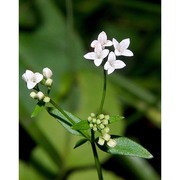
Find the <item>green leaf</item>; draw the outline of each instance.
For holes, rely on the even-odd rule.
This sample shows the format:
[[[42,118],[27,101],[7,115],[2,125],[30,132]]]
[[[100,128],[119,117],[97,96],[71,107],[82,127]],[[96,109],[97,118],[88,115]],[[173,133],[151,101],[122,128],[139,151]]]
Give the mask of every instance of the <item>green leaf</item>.
[[[31,115],[31,119],[32,117],[36,117],[39,113],[40,112],[41,112],[45,104],[44,102],[39,101],[35,107]]]
[[[110,120],[109,118],[110,124],[113,123],[114,123],[122,119],[124,119],[124,117],[119,115],[113,115],[115,116],[110,116]]]
[[[81,139],[77,141],[74,147],[74,149],[82,145],[87,142],[87,139]]]
[[[102,146],[97,143],[97,145],[101,150],[111,154],[118,155],[122,155],[133,156],[137,157],[146,158],[148,159],[153,158],[152,154],[149,152],[143,147],[139,144],[133,141],[126,137],[121,137],[113,135],[112,134],[112,139],[116,140],[117,144],[114,148],[110,147],[106,144]],[[98,139],[99,138],[95,139],[98,140]]]
[[[72,128],[76,130],[86,130],[90,128],[90,127],[87,120],[83,120],[73,125]]]
[[[57,119],[59,123],[61,123],[62,126],[72,134],[77,135],[82,135],[76,130],[72,129],[72,125],[73,125],[60,111],[55,108],[51,107],[48,107],[46,108],[50,115],[51,115]],[[69,117],[71,117],[72,120],[76,123],[80,122],[81,120],[75,116],[73,115],[69,112],[65,111]]]

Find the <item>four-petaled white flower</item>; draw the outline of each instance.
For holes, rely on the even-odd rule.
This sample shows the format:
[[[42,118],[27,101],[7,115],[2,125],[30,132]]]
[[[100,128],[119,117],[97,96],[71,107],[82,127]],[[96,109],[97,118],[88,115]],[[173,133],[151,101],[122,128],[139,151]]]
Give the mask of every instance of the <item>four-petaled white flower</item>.
[[[91,52],[84,55],[84,58],[91,60],[94,60],[94,63],[96,66],[100,66],[104,58],[108,55],[109,51],[108,49],[102,49],[102,47],[100,43],[97,43],[95,47],[94,52]]]
[[[37,84],[43,79],[43,75],[37,72],[35,73],[31,72],[33,71],[27,70],[26,71],[22,76],[23,80],[27,83],[27,88],[29,89],[33,89],[36,85]]]
[[[43,69],[43,74],[46,79],[51,78],[52,74],[53,75],[52,71],[48,68],[47,67]]]
[[[98,43],[100,43],[103,49],[105,46],[112,46],[112,41],[108,40],[107,41],[107,36],[105,32],[103,31],[98,35],[98,39],[93,41],[92,40],[91,47],[95,48]]]
[[[108,57],[108,59],[104,66],[104,69],[108,71],[107,73],[110,74],[116,69],[120,69],[126,66],[124,62],[120,60],[116,60],[116,57],[114,53],[112,52],[111,51]]]
[[[121,56],[119,55],[126,56],[133,56],[132,50],[131,52],[129,49],[126,48],[128,48],[130,43],[130,39],[129,38],[122,40],[119,44],[118,41],[114,38],[113,38],[112,42],[113,40],[113,45],[115,49],[114,53],[115,53],[116,56]]]

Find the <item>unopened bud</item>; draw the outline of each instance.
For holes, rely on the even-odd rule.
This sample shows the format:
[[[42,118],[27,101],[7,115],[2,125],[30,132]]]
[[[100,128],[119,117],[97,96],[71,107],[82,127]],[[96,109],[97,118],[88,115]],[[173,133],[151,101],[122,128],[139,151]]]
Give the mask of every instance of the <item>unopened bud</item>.
[[[104,133],[106,134],[103,134],[103,139],[107,141],[109,141],[111,137],[108,133]]]
[[[40,90],[37,94],[37,96],[38,100],[42,100],[44,97],[44,95]]]
[[[102,124],[107,125],[108,124],[108,120],[104,119],[103,121],[102,119]]]
[[[104,129],[105,126],[102,124],[99,125],[100,129]]]
[[[99,145],[103,146],[105,142],[105,141],[100,135],[98,142]]]
[[[53,82],[53,80],[49,78],[45,81],[45,85],[49,87],[51,87],[51,86]]]
[[[45,103],[51,102],[50,101],[50,97],[46,96],[45,96],[43,100]]]
[[[101,132],[102,132],[102,134],[108,133],[110,131],[109,127],[105,127]]]
[[[114,147],[118,144],[117,143],[114,139],[110,139],[107,143],[108,146],[110,147]]]
[[[105,119],[108,120],[110,119],[110,116],[109,115],[105,115]]]
[[[48,68],[47,67],[43,69],[43,74],[46,79],[51,78],[52,74],[53,75],[52,71]]]
[[[31,98],[36,99],[37,98],[37,94],[35,92],[31,92],[30,95]]]
[[[93,113],[91,113],[91,117],[95,117],[95,114]]]
[[[104,119],[104,114],[100,114],[99,117],[101,120]]]

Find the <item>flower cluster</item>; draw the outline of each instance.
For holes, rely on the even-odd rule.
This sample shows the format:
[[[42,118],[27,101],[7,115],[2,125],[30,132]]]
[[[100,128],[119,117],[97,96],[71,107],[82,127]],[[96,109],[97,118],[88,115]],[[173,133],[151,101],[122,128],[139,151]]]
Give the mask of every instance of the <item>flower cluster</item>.
[[[107,73],[110,74],[116,69],[120,69],[126,66],[124,62],[121,60],[116,59],[116,56],[133,56],[133,52],[126,48],[128,48],[130,44],[130,40],[129,38],[125,39],[120,42],[119,42],[114,38],[113,37],[112,41],[107,39],[107,36],[105,32],[103,30],[98,36],[97,40],[92,41],[91,46],[95,50],[92,52],[90,52],[84,55],[84,58],[91,60],[93,60],[95,65],[98,66],[100,66],[105,58],[108,57],[107,60],[104,65],[104,69],[107,70]],[[112,51],[108,51],[110,50],[105,48],[108,47],[112,46],[112,44],[114,48],[114,52]]]
[[[99,141],[98,139],[98,144],[103,146],[106,141],[108,143],[106,144],[110,147],[115,147],[117,143],[116,142],[115,140],[111,138],[110,134],[108,134],[110,130],[107,126],[109,123],[110,116],[108,115],[101,114],[97,116],[93,113],[91,113],[91,114],[88,118],[89,125],[92,130],[96,132],[96,131],[100,132]]]
[[[34,73],[32,71],[28,70],[26,70],[26,72],[22,75],[22,79],[27,83],[27,88],[29,89],[33,89],[39,92],[37,92],[37,93],[33,91],[30,93],[30,97],[33,97],[31,98],[36,99],[40,101],[49,102],[50,100],[50,98],[49,97],[44,95],[44,93],[39,90],[38,85],[40,83],[41,83],[48,87],[48,89],[50,89],[52,85],[53,81],[51,78],[52,74],[53,75],[52,71],[48,68],[47,67],[43,69],[42,74],[38,72]]]

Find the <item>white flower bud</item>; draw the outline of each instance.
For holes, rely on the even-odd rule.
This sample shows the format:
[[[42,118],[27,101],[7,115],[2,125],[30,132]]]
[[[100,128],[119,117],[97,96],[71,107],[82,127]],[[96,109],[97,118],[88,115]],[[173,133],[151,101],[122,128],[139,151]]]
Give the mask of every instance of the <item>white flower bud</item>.
[[[100,135],[98,142],[99,145],[103,146],[105,142],[105,141]]]
[[[43,100],[45,103],[51,102],[50,101],[50,97],[46,96],[45,96]]]
[[[108,124],[108,120],[104,119],[103,121],[102,119],[102,124],[107,125]]]
[[[97,131],[97,127],[93,127],[93,131]]]
[[[45,85],[49,87],[52,85],[53,81],[51,78],[49,78],[45,81]]]
[[[95,114],[93,113],[91,113],[91,117],[95,117]]]
[[[97,119],[96,123],[99,124],[101,123],[100,119]]]
[[[53,75],[52,71],[48,68],[47,67],[43,69],[43,74],[46,79],[51,78],[52,74]]]
[[[108,133],[110,131],[109,127],[105,127],[101,132],[102,132],[102,134]]]
[[[104,129],[105,126],[102,124],[99,125],[100,129]]]
[[[88,119],[89,123],[92,119],[91,116],[89,116]]]
[[[96,123],[96,118],[93,118],[92,122],[95,123]]]
[[[37,94],[37,96],[38,100],[42,100],[44,97],[44,95],[40,90]]]
[[[110,116],[109,115],[105,115],[105,119],[108,120],[110,119]]]
[[[93,124],[91,123],[89,125],[91,129],[93,126]]]
[[[117,143],[114,139],[110,139],[107,143],[108,146],[110,147],[114,147],[118,144]]]
[[[34,100],[35,99],[37,98],[37,94],[35,92],[31,92],[30,94],[30,98],[31,96]]]
[[[103,139],[107,141],[109,141],[111,137],[108,133],[104,133],[106,134],[103,134]]]
[[[101,120],[104,119],[104,114],[100,114],[99,117]]]

